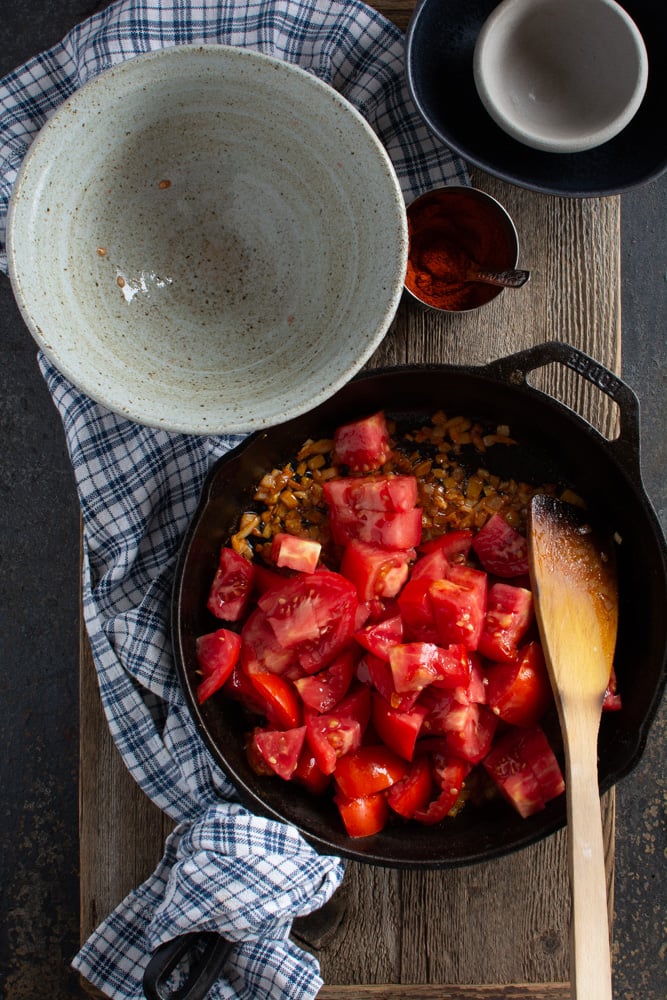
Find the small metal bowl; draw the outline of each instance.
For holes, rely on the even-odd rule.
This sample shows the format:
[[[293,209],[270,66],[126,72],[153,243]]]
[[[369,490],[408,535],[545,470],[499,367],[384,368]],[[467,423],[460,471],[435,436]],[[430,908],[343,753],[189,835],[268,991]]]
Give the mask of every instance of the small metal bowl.
[[[474,310],[497,298],[504,291],[503,287],[473,280],[464,276],[465,260],[492,271],[505,271],[516,267],[519,254],[518,232],[507,210],[491,195],[470,186],[453,185],[431,190],[415,199],[408,207],[408,262],[405,283],[406,292],[420,304],[440,312],[457,313]]]

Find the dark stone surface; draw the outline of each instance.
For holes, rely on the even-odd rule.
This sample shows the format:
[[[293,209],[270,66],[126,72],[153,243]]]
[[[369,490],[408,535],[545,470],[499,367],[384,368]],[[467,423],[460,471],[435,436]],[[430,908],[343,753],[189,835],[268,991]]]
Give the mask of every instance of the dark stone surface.
[[[78,943],[77,739],[78,631],[78,508],[61,425],[36,365],[34,344],[23,324],[6,278],[0,275],[0,438],[4,455],[0,470],[0,739],[3,753],[0,763],[0,996],[10,1000],[63,1000],[84,995],[68,967]],[[616,1000],[662,1000],[667,994],[664,923],[667,895],[664,873],[666,784],[664,767],[667,715],[664,702],[640,767],[618,786],[616,900],[614,939],[614,989]],[[667,241],[665,229],[667,177],[622,196],[623,284],[623,374],[641,398],[643,422],[644,481],[663,524],[667,527],[665,384],[667,377]],[[100,6],[90,0],[4,0],[0,20],[0,77],[37,52],[58,41],[71,26]]]

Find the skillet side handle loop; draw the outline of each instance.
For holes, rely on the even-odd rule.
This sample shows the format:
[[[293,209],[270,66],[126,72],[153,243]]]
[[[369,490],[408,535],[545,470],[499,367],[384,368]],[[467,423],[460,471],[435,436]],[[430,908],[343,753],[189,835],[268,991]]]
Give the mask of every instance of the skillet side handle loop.
[[[604,439],[605,444],[632,477],[641,478],[640,449],[640,406],[638,398],[631,388],[602,364],[570,344],[558,341],[549,341],[490,363],[485,370],[495,377],[509,384],[525,387],[529,373],[553,363],[563,364],[595,386],[618,405],[620,417],[619,437],[613,440]]]
[[[143,980],[143,989],[146,1000],[204,1000],[213,984],[221,975],[230,944],[216,932],[192,932],[178,937],[160,946],[154,953],[145,970]],[[170,976],[181,961],[202,942],[204,947],[200,957],[194,958],[188,978],[184,985],[176,990],[169,989],[168,982]]]

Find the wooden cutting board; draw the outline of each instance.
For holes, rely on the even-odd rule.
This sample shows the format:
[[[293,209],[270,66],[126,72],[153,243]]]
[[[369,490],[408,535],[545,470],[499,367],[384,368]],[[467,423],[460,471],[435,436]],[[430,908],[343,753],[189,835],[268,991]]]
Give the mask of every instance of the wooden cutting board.
[[[568,972],[569,898],[565,833],[559,833],[513,856],[459,870],[428,872],[401,872],[350,863],[342,888],[323,911],[295,925],[295,938],[318,956],[325,982],[319,1000],[488,1000],[492,998],[560,1000],[569,997]],[[532,270],[531,282],[518,291],[508,291],[476,313],[446,316],[420,310],[404,300],[390,332],[368,367],[416,362],[480,364],[550,339],[566,340],[620,374],[620,197],[578,200],[541,196],[474,172],[473,183],[501,200],[515,220],[521,244],[521,265]],[[170,823],[135,786],[112,743],[102,713],[94,668],[82,623],[80,713],[81,936],[83,940],[124,896],[151,873],[162,854]],[[614,426],[613,404],[589,384],[559,367],[545,375],[546,387],[611,437]],[[613,908],[614,792],[603,797],[603,810],[610,916]],[[404,29],[413,3],[375,4]]]

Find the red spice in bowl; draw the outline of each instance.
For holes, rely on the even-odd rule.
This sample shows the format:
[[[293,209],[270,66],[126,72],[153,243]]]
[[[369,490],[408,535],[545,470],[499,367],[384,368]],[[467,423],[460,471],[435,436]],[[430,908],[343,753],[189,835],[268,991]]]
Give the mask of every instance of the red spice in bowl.
[[[503,291],[502,287],[467,279],[467,273],[471,262],[485,269],[501,271],[516,267],[518,259],[518,239],[515,227],[509,215],[496,199],[477,189],[465,186],[450,186],[430,191],[414,200],[407,209],[409,249],[405,287],[411,295],[424,305],[446,312],[459,312],[471,310],[488,303]]]

